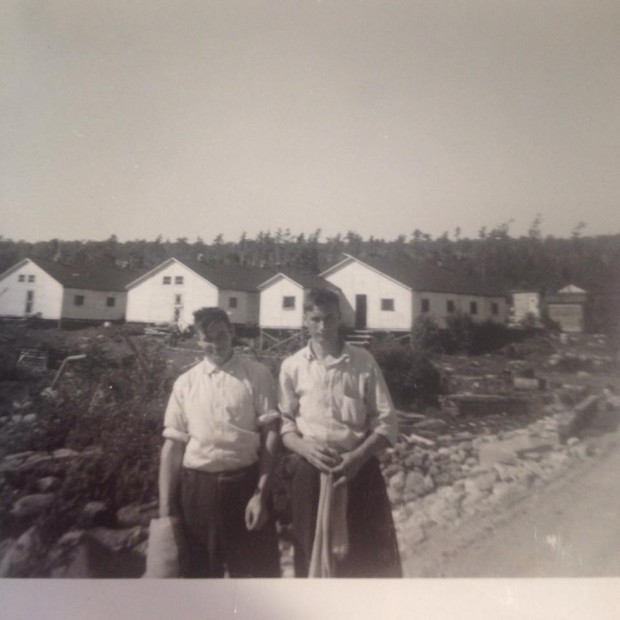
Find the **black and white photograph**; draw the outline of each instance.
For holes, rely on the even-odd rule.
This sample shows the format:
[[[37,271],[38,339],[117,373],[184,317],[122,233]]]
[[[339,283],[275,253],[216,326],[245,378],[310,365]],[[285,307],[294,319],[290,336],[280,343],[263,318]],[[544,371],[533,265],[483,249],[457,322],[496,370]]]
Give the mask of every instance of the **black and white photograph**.
[[[0,0],[1,133],[0,202],[0,590],[10,617],[191,617],[198,614],[235,619],[408,617],[519,618],[612,618],[620,600],[620,9],[616,0],[200,0]]]

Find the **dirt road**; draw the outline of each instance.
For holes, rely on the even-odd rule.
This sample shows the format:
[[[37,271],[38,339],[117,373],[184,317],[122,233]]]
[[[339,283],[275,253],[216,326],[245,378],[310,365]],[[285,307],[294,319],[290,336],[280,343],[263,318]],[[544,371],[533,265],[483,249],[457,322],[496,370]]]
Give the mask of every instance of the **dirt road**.
[[[445,536],[437,534],[406,567],[409,577],[597,577],[620,576],[620,432],[616,431],[602,440],[599,454],[569,470],[558,480],[538,490],[524,501],[504,512],[484,516]]]

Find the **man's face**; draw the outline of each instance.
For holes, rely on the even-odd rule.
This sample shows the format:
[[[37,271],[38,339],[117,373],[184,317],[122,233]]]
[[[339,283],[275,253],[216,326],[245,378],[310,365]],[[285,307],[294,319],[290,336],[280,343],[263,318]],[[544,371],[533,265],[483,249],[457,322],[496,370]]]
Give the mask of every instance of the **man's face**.
[[[341,315],[337,305],[327,305],[325,306],[315,306],[310,310],[304,312],[304,322],[312,339],[321,344],[334,344],[339,341],[339,328]]]
[[[228,361],[232,355],[233,351],[232,346],[232,332],[228,325],[223,321],[215,321],[210,324],[204,333],[201,328],[197,328],[197,336],[199,345],[203,348],[205,354],[210,361],[216,365],[221,365]]]

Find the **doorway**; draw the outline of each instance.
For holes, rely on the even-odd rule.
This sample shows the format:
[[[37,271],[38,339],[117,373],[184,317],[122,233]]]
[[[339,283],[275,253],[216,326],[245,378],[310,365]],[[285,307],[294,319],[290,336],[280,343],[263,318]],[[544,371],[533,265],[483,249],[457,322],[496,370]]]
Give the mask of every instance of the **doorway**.
[[[355,329],[365,329],[367,325],[367,297],[364,293],[360,295],[356,295],[355,300]]]

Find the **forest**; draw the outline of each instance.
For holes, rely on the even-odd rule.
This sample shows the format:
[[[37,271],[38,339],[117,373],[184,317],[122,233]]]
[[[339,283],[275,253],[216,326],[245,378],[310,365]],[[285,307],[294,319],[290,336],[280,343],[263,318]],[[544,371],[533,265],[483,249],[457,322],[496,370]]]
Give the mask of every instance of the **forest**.
[[[583,235],[584,223],[577,225],[569,238],[558,238],[543,234],[540,216],[530,225],[527,235],[516,237],[510,235],[510,221],[490,229],[480,228],[477,238],[463,238],[458,227],[435,238],[418,229],[392,240],[365,238],[353,231],[323,238],[320,228],[309,234],[296,234],[287,229],[261,231],[253,239],[243,233],[237,241],[226,240],[218,233],[210,243],[199,236],[193,241],[185,237],[169,240],[160,236],[154,240],[137,239],[120,242],[115,234],[103,241],[83,240],[68,241],[56,239],[35,242],[15,241],[0,236],[0,274],[24,257],[56,260],[67,265],[100,264],[142,270],[151,269],[169,257],[181,259],[201,259],[208,262],[291,269],[306,272],[317,273],[338,261],[345,252],[362,258],[373,255],[388,259],[413,259],[477,277],[506,291],[531,287],[546,292],[552,292],[570,283],[584,288],[595,295],[620,294],[620,234],[592,236]]]

